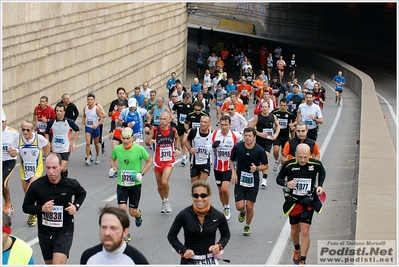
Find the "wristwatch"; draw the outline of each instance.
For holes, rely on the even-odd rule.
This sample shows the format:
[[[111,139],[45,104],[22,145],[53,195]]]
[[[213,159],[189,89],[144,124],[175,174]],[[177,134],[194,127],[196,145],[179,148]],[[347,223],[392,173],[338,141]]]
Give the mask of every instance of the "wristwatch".
[[[74,204],[76,208],[77,212],[79,210],[80,206],[81,205],[77,203],[75,204]]]
[[[256,167],[256,171],[259,171],[259,167],[257,165]]]

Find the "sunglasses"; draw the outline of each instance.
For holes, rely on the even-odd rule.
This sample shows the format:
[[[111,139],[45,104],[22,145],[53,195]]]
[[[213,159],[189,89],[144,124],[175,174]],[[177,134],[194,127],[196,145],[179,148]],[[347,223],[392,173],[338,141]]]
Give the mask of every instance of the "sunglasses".
[[[233,111],[235,109],[228,109],[229,111]]]
[[[22,131],[26,132],[24,131],[30,132],[32,130],[30,129],[22,128]]]
[[[198,194],[197,193],[193,193],[192,196],[192,197],[196,199],[200,197],[204,199],[204,198],[208,197],[208,194],[204,193]]]
[[[202,111],[202,109],[195,109],[195,111]]]

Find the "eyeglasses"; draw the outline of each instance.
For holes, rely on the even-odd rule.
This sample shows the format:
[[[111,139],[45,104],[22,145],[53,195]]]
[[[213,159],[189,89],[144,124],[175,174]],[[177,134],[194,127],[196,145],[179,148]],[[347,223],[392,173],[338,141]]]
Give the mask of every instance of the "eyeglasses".
[[[234,111],[234,109],[227,109],[230,111]]]
[[[195,111],[202,111],[202,109],[195,109]]]
[[[30,132],[32,130],[28,128],[29,129],[26,128],[22,128],[22,131],[25,131]]]
[[[204,193],[199,194],[195,193],[191,195],[193,196],[192,197],[196,199],[200,197],[203,198],[209,197],[208,196],[208,194]]]
[[[179,97],[177,96],[171,95],[173,96],[170,97]]]

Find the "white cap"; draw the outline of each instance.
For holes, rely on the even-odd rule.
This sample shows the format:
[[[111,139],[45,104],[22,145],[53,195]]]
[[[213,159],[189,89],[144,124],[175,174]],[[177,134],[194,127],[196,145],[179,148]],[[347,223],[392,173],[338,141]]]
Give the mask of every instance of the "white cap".
[[[131,107],[136,107],[137,105],[137,100],[134,98],[130,98],[128,101],[128,105],[129,109]]]
[[[2,121],[6,121],[7,119],[5,114],[3,112],[2,114]]]

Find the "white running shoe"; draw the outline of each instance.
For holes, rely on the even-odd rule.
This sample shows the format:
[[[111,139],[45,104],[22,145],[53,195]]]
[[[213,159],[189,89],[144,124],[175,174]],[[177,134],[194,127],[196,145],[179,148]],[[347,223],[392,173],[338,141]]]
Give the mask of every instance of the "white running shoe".
[[[261,187],[266,188],[267,186],[267,179],[266,178],[262,178],[262,180]]]
[[[95,164],[99,164],[100,162],[100,157],[96,157],[96,159]]]
[[[225,207],[223,211],[224,214],[226,218],[226,220],[230,220],[232,216],[231,212],[231,208],[229,207]]]
[[[86,158],[85,163],[88,167],[91,163],[91,162],[90,158]]]
[[[166,213],[166,210],[165,203],[166,202],[162,201],[161,211],[159,212],[164,213]]]
[[[275,161],[273,168],[273,171],[276,172],[278,168],[279,162],[280,161]]]
[[[168,200],[164,202],[165,206],[166,213],[168,213],[172,212],[172,208],[170,206],[170,201]]]

